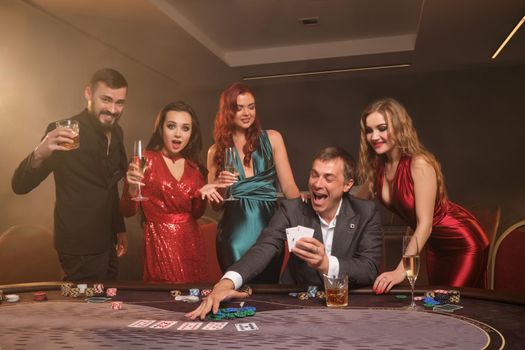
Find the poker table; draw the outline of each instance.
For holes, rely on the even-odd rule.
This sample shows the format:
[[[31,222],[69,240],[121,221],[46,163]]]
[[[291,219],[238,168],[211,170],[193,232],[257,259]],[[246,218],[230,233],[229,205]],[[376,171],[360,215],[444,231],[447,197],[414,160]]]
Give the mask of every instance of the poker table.
[[[399,288],[386,295],[376,295],[369,289],[350,290],[348,307],[335,309],[327,308],[324,300],[317,298],[301,300],[288,294],[307,290],[307,286],[252,285],[253,295],[248,299],[226,302],[221,307],[251,306],[257,308],[254,316],[217,321],[190,321],[184,317],[184,313],[194,309],[198,304],[175,301],[170,294],[170,290],[178,290],[187,295],[190,288],[207,289],[210,285],[186,285],[109,282],[103,286],[117,288],[117,295],[112,301],[122,301],[122,310],[112,310],[110,301],[98,303],[87,303],[83,296],[76,298],[62,296],[60,290],[61,283],[34,283],[0,286],[4,294],[18,294],[21,300],[15,303],[1,302],[0,307],[0,349],[223,349],[379,349],[525,349],[525,297],[499,294],[491,291],[465,288],[461,289],[460,309],[453,312],[438,312],[427,309],[420,311],[408,311],[404,309],[409,303],[409,290]],[[34,301],[33,296],[36,291],[46,291],[48,301]],[[416,295],[421,295],[431,287],[416,291]]]

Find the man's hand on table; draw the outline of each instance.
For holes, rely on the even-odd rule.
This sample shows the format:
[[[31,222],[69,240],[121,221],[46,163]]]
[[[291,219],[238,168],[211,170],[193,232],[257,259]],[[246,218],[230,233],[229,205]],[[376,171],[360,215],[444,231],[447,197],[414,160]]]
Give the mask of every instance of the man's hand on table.
[[[213,288],[212,292],[208,295],[196,309],[184,315],[193,320],[197,318],[204,320],[207,314],[211,311],[215,314],[218,312],[221,301],[225,301],[234,298],[247,298],[249,295],[249,293],[234,290],[234,285],[232,281],[226,278],[220,280]]]

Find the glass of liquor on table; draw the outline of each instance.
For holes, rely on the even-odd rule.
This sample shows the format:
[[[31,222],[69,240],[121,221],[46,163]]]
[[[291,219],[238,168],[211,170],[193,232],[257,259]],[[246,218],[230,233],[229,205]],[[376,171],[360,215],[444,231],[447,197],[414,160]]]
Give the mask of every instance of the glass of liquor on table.
[[[348,305],[348,275],[344,275],[334,276],[323,275],[326,297],[326,303],[328,307],[344,307]]]

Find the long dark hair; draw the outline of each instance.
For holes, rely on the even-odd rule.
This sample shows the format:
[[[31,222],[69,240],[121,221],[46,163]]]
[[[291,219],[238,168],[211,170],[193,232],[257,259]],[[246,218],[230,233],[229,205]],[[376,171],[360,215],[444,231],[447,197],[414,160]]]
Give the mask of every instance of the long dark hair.
[[[192,131],[189,142],[180,153],[184,158],[189,160],[196,164],[205,178],[207,174],[207,170],[201,160],[201,154],[203,142],[199,122],[195,112],[191,106],[182,101],[177,101],[166,104],[157,115],[153,132],[147,146],[147,150],[157,151],[161,151],[164,145],[163,140],[163,127],[168,112],[173,111],[186,112],[191,116],[192,126]]]

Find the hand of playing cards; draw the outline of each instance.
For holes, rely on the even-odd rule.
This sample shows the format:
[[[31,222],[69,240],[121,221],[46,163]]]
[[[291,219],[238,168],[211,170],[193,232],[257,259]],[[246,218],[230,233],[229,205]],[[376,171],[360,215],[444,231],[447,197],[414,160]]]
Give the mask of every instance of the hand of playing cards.
[[[295,227],[287,228],[286,231],[287,240],[288,244],[289,252],[291,252],[293,248],[294,248],[296,243],[300,238],[307,237],[313,237],[314,231],[313,229],[307,227],[301,226],[297,226]]]

